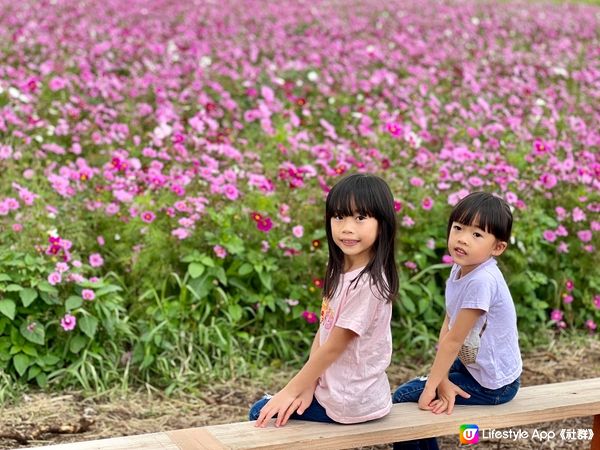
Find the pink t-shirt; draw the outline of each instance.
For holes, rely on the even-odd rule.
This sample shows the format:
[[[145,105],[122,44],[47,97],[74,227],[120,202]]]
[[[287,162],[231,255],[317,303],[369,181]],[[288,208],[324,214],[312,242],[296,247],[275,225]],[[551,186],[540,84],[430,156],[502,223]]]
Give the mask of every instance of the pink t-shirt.
[[[320,346],[325,343],[334,326],[351,330],[357,334],[337,360],[329,366],[319,379],[314,395],[325,409],[329,417],[339,423],[357,423],[384,417],[391,409],[390,385],[385,370],[390,365],[392,350],[391,325],[392,305],[379,297],[376,287],[370,285],[368,276],[364,276],[350,287],[351,282],[355,279],[363,268],[359,268],[343,275],[342,281],[335,294],[330,300],[324,299],[321,313],[320,336]]]

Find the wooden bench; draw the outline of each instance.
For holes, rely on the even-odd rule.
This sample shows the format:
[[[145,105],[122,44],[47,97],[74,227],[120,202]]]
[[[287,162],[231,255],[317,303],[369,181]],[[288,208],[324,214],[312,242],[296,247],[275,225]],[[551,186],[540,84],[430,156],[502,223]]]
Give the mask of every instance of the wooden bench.
[[[116,438],[41,447],[35,449],[60,450],[122,450],[153,449],[178,450],[207,449],[211,450],[230,449],[338,449],[374,445],[434,436],[455,435],[458,443],[458,433],[460,424],[477,424],[480,430],[501,429],[577,417],[594,416],[593,428],[594,436],[591,442],[591,450],[600,450],[600,378],[526,387],[522,388],[512,402],[497,406],[457,406],[451,415],[434,415],[427,411],[420,411],[414,403],[395,404],[389,416],[379,420],[355,425],[324,424],[301,421],[291,421],[284,427],[255,428],[252,422],[243,422]],[[579,441],[578,448],[587,448],[589,441]],[[560,429],[555,429],[554,441],[560,440]]]

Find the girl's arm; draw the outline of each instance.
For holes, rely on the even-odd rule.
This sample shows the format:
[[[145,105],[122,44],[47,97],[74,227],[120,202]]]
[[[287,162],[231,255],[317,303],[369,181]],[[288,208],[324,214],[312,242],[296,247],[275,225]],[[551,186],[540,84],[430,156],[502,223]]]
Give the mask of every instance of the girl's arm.
[[[319,377],[342,353],[357,335],[351,330],[334,326],[326,342],[322,345],[318,345],[316,338],[311,349],[311,355],[303,367],[288,383],[285,387],[269,400],[262,409],[255,425],[264,427],[271,418],[277,415],[275,426],[284,426],[289,417],[300,405],[295,403],[298,397],[307,389],[314,386]],[[288,415],[288,409],[292,410]]]
[[[437,353],[423,392],[419,400],[419,407],[422,409],[432,409],[430,404],[436,397],[436,390],[438,386],[447,376],[449,370],[457,356],[461,346],[462,346],[468,334],[484,311],[477,309],[461,309],[459,312],[452,328],[446,332],[440,341]],[[443,325],[448,325],[445,320]]]
[[[448,323],[449,325],[449,319],[448,314],[445,314],[445,316],[444,321],[440,330],[439,335],[438,342],[441,342],[444,337],[447,333],[449,329]]]

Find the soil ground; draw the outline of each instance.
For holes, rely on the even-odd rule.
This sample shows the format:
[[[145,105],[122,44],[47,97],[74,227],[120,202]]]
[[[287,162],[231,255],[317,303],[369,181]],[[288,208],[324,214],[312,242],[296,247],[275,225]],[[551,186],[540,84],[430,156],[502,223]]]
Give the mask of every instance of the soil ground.
[[[233,380],[226,383],[207,386],[200,395],[170,398],[151,388],[119,395],[114,393],[97,396],[85,396],[78,392],[40,393],[24,394],[18,404],[0,406],[0,435],[21,432],[27,433],[44,426],[77,425],[82,417],[92,417],[94,422],[85,433],[63,434],[48,433],[28,442],[26,446],[38,446],[192,427],[246,420],[248,408],[265,391],[264,380]],[[555,341],[546,347],[523,355],[524,367],[522,378],[522,386],[596,377],[600,376],[600,341],[594,336],[589,338]],[[557,438],[546,442],[535,441],[531,439],[518,441],[498,440],[485,440],[476,448],[505,450],[512,449],[564,449],[571,450],[589,448],[589,443],[582,441],[564,441]],[[391,365],[388,372],[392,388],[415,376],[425,373],[430,363],[414,361]],[[534,429],[558,432],[562,429],[591,429],[591,418],[580,418],[536,425]],[[439,438],[440,449],[459,449],[458,435]],[[273,377],[267,388],[272,393],[285,382],[290,374],[283,372]],[[14,449],[25,445],[13,439],[0,439],[0,449]],[[521,427],[532,436],[534,427]],[[388,449],[390,446],[377,446],[370,449]]]

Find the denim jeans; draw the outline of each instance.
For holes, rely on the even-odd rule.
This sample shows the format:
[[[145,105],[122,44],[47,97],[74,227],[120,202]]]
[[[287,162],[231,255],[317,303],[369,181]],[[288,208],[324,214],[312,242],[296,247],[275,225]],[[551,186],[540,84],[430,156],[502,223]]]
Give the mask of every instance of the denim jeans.
[[[290,416],[290,419],[311,421],[316,422],[335,423],[335,421],[328,417],[324,408],[313,395],[313,400],[307,409],[300,415],[295,412]],[[263,398],[254,403],[249,412],[249,420],[257,420],[259,416],[260,412],[263,407],[269,400],[272,396],[265,395]]]
[[[459,359],[456,359],[449,371],[448,377],[450,381],[471,395],[470,398],[466,399],[457,395],[455,399],[455,405],[496,405],[508,402],[514,398],[520,386],[520,379],[518,378],[511,383],[497,389],[489,389],[482,386],[474,379]],[[392,399],[393,403],[414,402],[418,402],[420,396],[424,389],[426,381],[426,377],[418,377],[400,386],[393,394]],[[425,439],[394,443],[394,450],[438,450],[437,440],[434,438]]]

